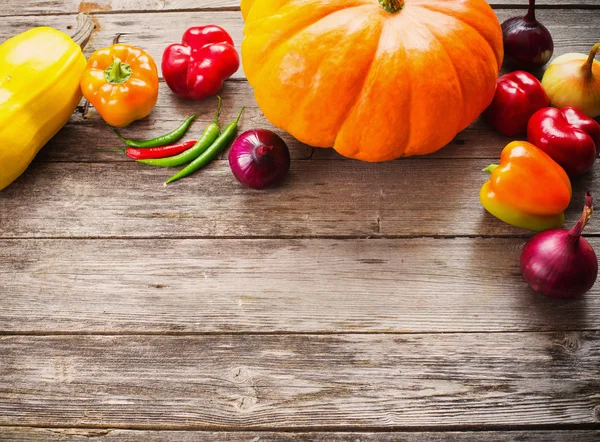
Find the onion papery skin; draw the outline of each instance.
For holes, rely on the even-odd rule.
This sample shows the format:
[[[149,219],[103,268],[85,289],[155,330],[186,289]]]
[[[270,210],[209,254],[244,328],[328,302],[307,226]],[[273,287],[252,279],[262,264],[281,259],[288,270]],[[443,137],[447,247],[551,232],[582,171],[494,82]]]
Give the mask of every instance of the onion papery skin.
[[[587,240],[583,237],[573,238],[568,230],[560,229],[553,229],[539,233],[527,243],[522,253],[520,262],[521,270],[526,281],[537,293],[554,298],[574,298],[582,296],[591,289],[596,280],[598,272],[598,262],[595,252]],[[571,246],[568,241],[577,241],[576,245]]]
[[[593,214],[593,199],[589,190],[585,197],[585,204],[582,215],[573,228],[569,230],[561,229],[548,230],[537,234],[526,244],[521,256],[520,265],[522,273],[527,283],[537,292],[543,295],[554,298],[576,298],[581,296],[591,289],[595,282],[598,274],[598,263],[596,254],[590,244],[581,235],[584,228]]]
[[[264,129],[254,129],[242,133],[234,142],[229,153],[229,163],[233,174],[240,183],[252,189],[259,190],[274,186],[285,178],[290,168],[290,157],[289,150],[283,139],[271,131]]]
[[[572,53],[564,54],[555,58],[546,69],[541,82],[549,98],[551,106],[556,108],[575,107],[591,118],[600,117],[600,61],[594,59],[600,51],[600,43],[596,43],[591,49],[589,54]]]
[[[535,15],[535,2],[530,0],[530,5],[528,13],[522,17],[515,17],[508,19],[502,23],[503,40],[505,53],[505,60],[507,64],[517,69],[532,70],[540,67],[546,64],[552,56],[554,48],[553,40],[551,35],[547,28],[536,20]]]

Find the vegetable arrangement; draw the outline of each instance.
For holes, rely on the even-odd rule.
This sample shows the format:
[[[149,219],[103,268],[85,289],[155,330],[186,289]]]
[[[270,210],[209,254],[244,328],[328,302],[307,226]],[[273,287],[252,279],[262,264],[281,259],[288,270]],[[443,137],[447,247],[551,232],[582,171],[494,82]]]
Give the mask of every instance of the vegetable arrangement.
[[[571,178],[589,172],[600,153],[600,124],[592,118],[600,116],[600,63],[595,59],[600,43],[593,46],[589,54],[565,54],[553,60],[540,81],[528,71],[550,62],[554,45],[549,31],[535,19],[535,0],[530,0],[527,15],[506,20],[501,27],[486,0],[433,2],[435,6],[407,0],[381,0],[371,2],[316,0],[298,1],[242,0],[241,7],[245,22],[241,61],[260,108],[270,121],[305,143],[318,147],[331,147],[347,157],[373,162],[434,152],[443,146],[481,114],[500,134],[528,139],[511,141],[502,151],[499,162],[484,169],[491,176],[480,189],[480,203],[490,214],[511,225],[538,232],[524,248],[520,263],[525,280],[536,292],[553,297],[576,297],[588,291],[597,279],[598,263],[594,251],[581,234],[593,211],[589,191],[582,217],[572,230],[559,229],[572,196]],[[233,121],[220,128],[221,97],[213,120],[195,140],[180,141],[194,127],[195,113],[169,132],[148,140],[125,138],[116,130],[148,116],[157,103],[159,76],[155,61],[142,49],[120,43],[97,51],[86,62],[78,43],[83,46],[93,27],[87,16],[81,16],[82,29],[73,39],[50,28],[37,28],[12,38],[0,46],[0,96],[11,97],[0,105],[0,191],[19,176],[44,144],[65,124],[83,94],[124,145],[124,155],[142,164],[161,168],[184,167],[167,178],[165,185],[187,177],[205,167],[231,145],[228,158],[233,176],[248,189],[264,189],[282,182],[290,168],[290,151],[279,135],[264,129],[247,130],[235,140],[244,106]],[[161,64],[163,77],[174,95],[197,101],[218,94],[224,83],[241,65],[231,35],[216,25],[190,27],[179,42],[165,48]],[[504,56],[508,64],[519,69],[497,78]],[[23,111],[36,99],[34,119]],[[16,52],[25,54],[18,63],[10,56]],[[34,133],[31,139],[21,140],[24,132]],[[12,75],[19,80],[4,81]]]
[[[559,228],[564,220],[564,211],[570,203],[572,190],[569,176],[574,177],[587,173],[593,166],[600,152],[600,124],[592,118],[600,116],[600,63],[594,59],[600,48],[599,43],[593,46],[589,54],[567,54],[557,57],[544,73],[541,83],[532,75],[523,71],[511,72],[499,78],[495,95],[484,116],[495,129],[505,135],[514,137],[526,135],[529,142],[515,141],[507,145],[501,154],[500,165],[491,165],[483,170],[492,176],[480,189],[480,201],[487,211],[501,220],[514,226],[540,232],[526,245],[521,258],[521,267],[524,278],[534,290],[546,296],[565,298],[581,296],[592,287],[597,277],[598,263],[594,251],[581,234],[593,211],[591,193],[587,193],[584,214],[575,227],[569,231]],[[508,19],[502,24],[506,59],[513,66],[528,69],[541,67],[550,60],[553,49],[552,37],[546,28],[535,19],[535,0],[530,0],[527,16]]]

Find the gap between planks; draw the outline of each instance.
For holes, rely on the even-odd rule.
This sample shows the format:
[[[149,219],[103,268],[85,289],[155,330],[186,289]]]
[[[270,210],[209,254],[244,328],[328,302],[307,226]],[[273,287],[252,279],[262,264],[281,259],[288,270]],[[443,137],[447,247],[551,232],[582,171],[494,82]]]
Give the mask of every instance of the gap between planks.
[[[438,331],[405,331],[401,330],[393,331],[356,331],[352,330],[338,331],[319,330],[315,331],[288,331],[284,330],[269,332],[242,331],[238,332],[224,331],[134,331],[123,330],[115,331],[0,331],[0,337],[17,337],[21,336],[34,337],[79,337],[83,336],[118,337],[135,337],[154,336],[177,337],[228,337],[249,336],[264,337],[283,336],[292,337],[296,336],[301,337],[338,336],[357,335],[361,336],[370,335],[459,335],[488,334],[530,334],[534,333],[550,335],[558,333],[577,333],[596,332],[600,331],[600,323],[598,328],[563,329],[548,331],[536,329],[506,330],[494,330]]]
[[[0,241],[46,240],[51,241],[55,240],[58,241],[68,240],[75,241],[121,241],[125,240],[132,241],[165,240],[232,240],[253,241],[276,240],[337,240],[341,241],[364,240],[392,240],[401,239],[405,240],[416,239],[441,239],[445,240],[460,239],[518,239],[527,240],[534,236],[537,232],[529,231],[520,235],[486,234],[421,235],[341,235],[337,236],[321,235],[312,235],[308,236],[298,235],[268,235],[246,236],[224,235],[200,235],[178,236],[162,236],[158,235],[148,236],[118,236],[114,235],[108,236],[18,236],[4,237],[0,236]],[[584,232],[581,236],[585,238],[595,238],[600,237],[600,233],[592,233],[588,234]]]
[[[345,433],[354,437],[360,436],[360,433],[373,433],[383,435],[390,433],[408,434],[431,433],[445,434],[443,433],[476,434],[502,432],[509,433],[559,431],[600,431],[600,424],[589,423],[577,424],[543,424],[521,425],[468,425],[412,427],[390,426],[385,428],[364,426],[355,427],[349,426],[292,427],[288,428],[283,427],[275,429],[268,427],[237,427],[233,428],[218,426],[192,426],[186,427],[166,425],[113,425],[109,426],[97,425],[71,425],[67,427],[58,425],[13,424],[7,425],[0,423],[0,428],[35,429],[62,430],[67,431],[71,429],[83,431],[88,430],[92,432],[106,430],[106,434],[92,434],[86,437],[98,438],[107,435],[112,431],[124,430],[134,432],[144,432],[148,431],[181,433],[192,432],[230,433],[235,434],[250,433],[258,435],[262,433],[269,434],[292,434],[297,435],[323,433],[330,435]],[[0,441],[3,437],[0,433]]]
[[[68,16],[77,14],[79,12],[84,12],[95,15],[132,14],[150,14],[173,13],[224,12],[241,12],[240,6],[213,6],[201,7],[176,8],[160,9],[115,9],[108,10],[98,9],[92,9],[83,11],[53,11],[49,13],[45,13],[38,11],[27,13],[23,13],[6,15],[0,11],[0,17],[6,17],[8,16],[15,17],[46,16]],[[550,9],[572,9],[593,10],[600,9],[600,4],[588,3],[558,4],[544,4],[536,4],[536,10]],[[512,3],[498,3],[488,2],[494,10],[516,9],[521,10],[527,10],[528,4]],[[91,8],[93,8],[94,3],[91,3]],[[96,7],[102,7],[102,5],[96,5]]]

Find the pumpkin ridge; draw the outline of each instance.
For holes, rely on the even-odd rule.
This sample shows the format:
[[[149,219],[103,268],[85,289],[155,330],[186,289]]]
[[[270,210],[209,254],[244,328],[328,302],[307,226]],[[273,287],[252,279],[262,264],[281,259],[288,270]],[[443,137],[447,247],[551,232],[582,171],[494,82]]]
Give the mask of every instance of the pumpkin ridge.
[[[354,9],[352,8],[363,7],[367,5],[366,3],[363,3],[351,6],[344,7],[327,12],[323,15],[319,17],[305,26],[303,26],[294,29],[290,29],[282,39],[269,48],[269,54],[264,60],[259,70],[255,72],[254,76],[261,76],[262,72],[265,67],[269,62],[271,57],[275,54],[278,48],[282,45],[288,42],[296,36],[322,20],[333,14],[343,10]]]
[[[301,117],[304,114],[301,110],[306,107],[311,107],[311,104],[305,104],[306,96],[304,96],[301,102],[297,104],[297,108],[299,111],[294,114],[292,121],[289,125],[293,126],[296,119]],[[364,78],[361,87],[357,93],[356,98],[358,98],[362,92],[365,83],[369,73],[372,64],[376,54],[379,47],[379,40],[377,46],[377,47],[373,53],[373,57],[370,61],[368,66],[365,70]],[[339,126],[337,127],[336,132],[337,132],[336,137],[333,141],[334,146],[340,130],[354,106],[356,105],[356,99],[354,100],[355,104],[349,107],[350,108],[340,120]],[[316,70],[316,72],[320,71],[321,64],[327,59],[324,55],[319,62],[319,66]],[[343,11],[351,8],[343,8],[331,13]],[[364,4],[355,6],[356,7],[364,7]],[[378,13],[377,12],[372,14],[374,15]],[[317,21],[312,24],[315,24],[319,21]],[[379,37],[381,39],[381,33]]]
[[[346,122],[352,112],[355,110],[359,103],[359,98],[362,94],[364,89],[370,73],[372,69],[378,54],[381,43],[381,39],[383,34],[383,28],[387,23],[387,19],[383,23],[379,34],[377,46],[373,52],[373,56],[370,61],[367,68],[365,70],[365,74],[363,79],[362,84],[356,95],[354,100],[352,100],[353,104],[349,108],[343,117],[340,121],[339,127],[337,129],[337,133],[333,143],[333,148],[336,144],[342,128]],[[378,12],[374,12],[373,15],[379,14]],[[359,151],[357,150],[355,153]]]
[[[408,119],[407,131],[408,133],[402,152],[399,157],[405,156],[405,153],[410,144],[412,136],[412,114]],[[413,105],[412,105],[414,97],[413,88],[408,88],[409,92],[408,97],[408,108],[413,110]],[[405,71],[408,78],[408,83],[411,84],[412,82],[412,70],[413,69],[409,68]],[[402,42],[402,48],[404,55],[405,60],[407,60],[408,56],[406,48],[404,45],[404,42]]]
[[[458,86],[460,94],[460,103],[461,107],[460,112],[461,116],[464,112],[464,92],[462,82],[459,75],[453,60],[445,46],[439,39],[437,35],[431,30],[427,24],[422,25],[427,31],[440,46],[442,50],[446,55],[452,68],[456,82]],[[462,122],[463,117],[459,121],[458,126],[456,131],[457,133],[464,129]]]
[[[403,41],[398,34],[397,28],[393,25],[389,18],[384,21],[384,26],[391,26],[391,28],[395,34],[399,43],[398,51],[402,51],[406,62],[408,58],[407,52]],[[411,117],[406,118],[407,124],[406,130],[407,136],[403,143],[401,153],[393,158],[405,156],[404,152],[410,144],[411,138],[411,131],[412,121]],[[387,161],[389,158],[385,160],[379,159],[373,159],[370,155],[368,159],[356,154],[362,151],[358,148],[351,157],[365,161],[374,162]],[[408,88],[406,108],[412,109],[412,103],[414,96],[412,89]],[[408,67],[405,72],[404,83],[412,83],[412,70]],[[336,144],[337,142],[337,138],[342,135],[342,130],[344,126],[342,126],[336,137]],[[382,27],[382,31],[378,43],[378,49],[381,42],[381,38],[384,32],[384,27]],[[349,156],[345,153],[339,152],[334,144],[333,149],[345,156]],[[352,105],[352,111],[359,105],[357,101],[353,107]],[[367,74],[366,80],[373,69],[371,67]],[[378,51],[376,51],[373,61],[377,58]],[[361,90],[361,95],[364,91],[364,86]],[[349,112],[346,121],[352,113]]]
[[[434,7],[433,8],[431,4],[422,3],[417,6],[426,9],[432,12],[440,14],[454,19],[464,25],[472,29],[480,36],[482,40],[486,42],[491,51],[494,55],[494,57],[498,64],[499,69],[502,64],[502,60],[498,58],[498,55],[494,49],[494,45],[482,34],[480,30],[476,28],[469,23],[463,20],[458,16],[445,13],[444,11]]]

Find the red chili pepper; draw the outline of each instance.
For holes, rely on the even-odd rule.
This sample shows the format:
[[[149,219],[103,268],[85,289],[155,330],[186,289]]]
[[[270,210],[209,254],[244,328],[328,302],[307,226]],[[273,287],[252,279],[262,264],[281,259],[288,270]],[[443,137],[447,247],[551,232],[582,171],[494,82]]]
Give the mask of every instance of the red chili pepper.
[[[196,144],[196,140],[192,140],[176,144],[152,148],[127,148],[125,152],[128,157],[135,160],[148,159],[156,159],[165,158],[179,154],[191,148]]]
[[[528,141],[545,152],[555,161],[570,175],[574,176],[583,174],[592,168],[600,149],[600,124],[588,117],[583,112],[571,107],[567,107],[562,109],[548,108],[541,109],[532,116],[528,124]]]
[[[498,79],[496,92],[492,102],[484,114],[485,118],[489,121],[494,128],[504,135],[514,137],[524,135],[527,129],[527,124],[531,116],[538,110],[549,106],[548,97],[541,84],[533,75],[523,71],[517,71],[503,75]]]
[[[184,98],[199,100],[217,94],[222,87],[225,80],[233,75],[238,69],[240,64],[239,57],[231,37],[224,29],[215,25],[189,28],[183,35],[182,44],[172,44],[165,49],[162,60],[162,68],[163,76],[167,84],[174,93]]]

